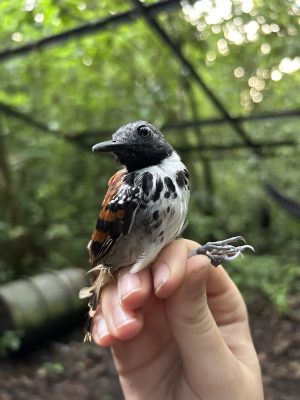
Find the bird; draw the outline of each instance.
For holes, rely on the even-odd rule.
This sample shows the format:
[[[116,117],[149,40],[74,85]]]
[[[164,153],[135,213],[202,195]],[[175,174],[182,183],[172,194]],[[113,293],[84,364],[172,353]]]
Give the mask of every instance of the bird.
[[[85,328],[85,341],[91,341],[92,320],[101,296],[102,288],[117,277],[120,270],[125,267],[130,267],[130,273],[137,273],[150,265],[165,246],[180,236],[186,225],[188,206],[190,196],[189,175],[187,168],[176,151],[166,140],[160,130],[147,122],[139,120],[122,126],[112,135],[112,140],[97,143],[92,148],[93,152],[111,152],[124,167],[115,173],[108,181],[108,188],[101,206],[96,224],[91,239],[88,244],[91,283],[89,287],[82,288],[79,294],[79,298],[89,298],[88,305],[89,309],[87,322]],[[188,257],[203,253],[209,257],[213,266],[218,266],[223,260],[230,260],[237,257],[247,248],[254,249],[246,243],[241,235],[216,242],[209,242],[192,251]],[[239,241],[245,242],[242,246],[235,246]]]

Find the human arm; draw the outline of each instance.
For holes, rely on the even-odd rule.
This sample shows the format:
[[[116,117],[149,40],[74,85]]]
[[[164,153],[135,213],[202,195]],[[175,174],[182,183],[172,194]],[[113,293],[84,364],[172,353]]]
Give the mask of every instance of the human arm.
[[[117,282],[109,285],[102,291],[102,307],[98,307],[93,328],[93,336],[96,343],[103,346],[111,346],[114,359],[124,394],[126,399],[158,399],[263,400],[260,368],[249,330],[246,307],[240,293],[226,272],[222,267],[213,268],[206,256],[198,256],[188,259],[188,252],[198,245],[194,242],[183,240],[177,240],[164,248],[149,270],[145,270],[137,274],[131,274],[127,271],[122,272]],[[99,334],[102,327],[102,335]]]

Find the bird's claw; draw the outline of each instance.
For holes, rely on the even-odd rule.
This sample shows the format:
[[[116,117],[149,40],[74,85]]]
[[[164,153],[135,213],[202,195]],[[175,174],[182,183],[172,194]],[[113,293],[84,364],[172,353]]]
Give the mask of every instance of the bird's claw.
[[[208,242],[204,245],[192,251],[189,257],[196,255],[203,254],[209,257],[212,265],[216,267],[221,264],[224,260],[229,261],[234,259],[243,254],[243,250],[248,249],[254,251],[254,248],[251,246],[246,244],[239,246],[232,245],[237,242],[242,241],[246,243],[245,239],[241,236],[237,236],[231,238],[220,241],[212,242]]]

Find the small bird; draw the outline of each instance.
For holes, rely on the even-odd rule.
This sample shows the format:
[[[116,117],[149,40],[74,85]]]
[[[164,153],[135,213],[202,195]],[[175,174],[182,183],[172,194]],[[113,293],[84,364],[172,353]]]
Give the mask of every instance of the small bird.
[[[130,273],[137,273],[153,262],[162,248],[180,236],[185,226],[190,194],[188,170],[177,153],[167,141],[159,130],[146,121],[137,121],[120,127],[112,136],[112,140],[99,143],[93,146],[92,151],[97,152],[112,152],[124,168],[115,173],[108,182],[108,189],[103,201],[92,237],[88,245],[90,266],[91,286],[81,289],[79,296],[83,298],[89,297],[89,316],[85,329],[85,340],[91,340],[91,325],[100,297],[101,289],[108,283],[117,276],[118,271],[124,267],[130,267]],[[217,242],[209,242],[191,252],[190,256],[198,254],[205,254],[210,258],[212,265],[217,266],[224,260],[230,260],[240,255],[245,248],[253,249],[250,245],[233,246],[234,242],[245,241],[240,235],[229,239]]]

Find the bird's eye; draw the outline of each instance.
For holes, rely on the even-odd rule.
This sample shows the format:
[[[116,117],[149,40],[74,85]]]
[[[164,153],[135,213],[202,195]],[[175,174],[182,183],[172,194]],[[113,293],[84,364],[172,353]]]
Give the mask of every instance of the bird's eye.
[[[147,139],[151,137],[152,136],[152,132],[151,129],[146,126],[141,126],[138,128],[138,132],[139,136],[145,139]]]

